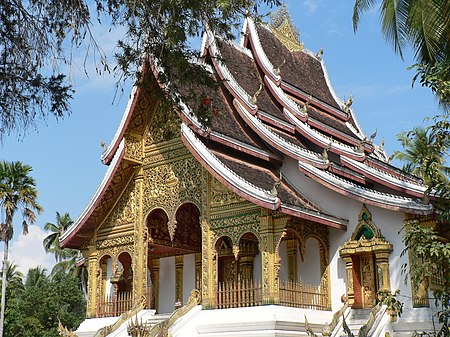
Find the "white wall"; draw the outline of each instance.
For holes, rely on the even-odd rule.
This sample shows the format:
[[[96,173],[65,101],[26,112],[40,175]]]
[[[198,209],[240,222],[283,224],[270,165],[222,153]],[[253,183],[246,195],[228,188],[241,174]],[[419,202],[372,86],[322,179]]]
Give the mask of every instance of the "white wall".
[[[160,258],[159,281],[158,313],[169,313],[173,312],[174,308],[175,298],[175,257],[171,256],[173,257]]]
[[[346,231],[330,228],[329,232],[330,254],[330,266],[332,309],[334,311],[338,310],[342,305],[340,299],[341,295],[346,293],[346,286],[347,278],[345,268],[345,263],[339,255],[339,248],[350,238],[356,227],[358,222],[358,217],[363,207],[363,203],[333,191],[307,177],[298,170],[298,166],[296,161],[285,157],[283,168],[283,176],[290,182],[292,186],[300,186],[299,192],[326,212],[349,221]],[[402,241],[402,233],[398,233],[402,227],[404,216],[403,212],[397,212],[391,211],[374,206],[366,205],[372,216],[372,220],[375,224],[381,230],[381,234],[393,245],[394,249],[389,258],[389,265],[391,288],[393,291],[400,289],[402,297],[399,299],[405,303],[405,309],[411,306],[411,286],[404,284],[404,275],[401,275],[401,265],[407,261],[406,256],[400,257],[401,252],[404,248]]]
[[[186,304],[192,290],[195,289],[195,254],[190,254],[188,255],[184,255],[183,260],[183,300],[182,298],[183,304]]]
[[[319,242],[313,238],[309,238],[306,242],[306,246],[304,260],[303,262],[300,257],[298,250],[297,252],[298,274],[300,279],[305,283],[319,285],[321,281],[320,260],[320,253]]]
[[[112,275],[112,259],[110,258],[109,257],[106,261],[106,283],[105,296],[113,295],[114,291],[114,288],[111,282],[110,282]]]

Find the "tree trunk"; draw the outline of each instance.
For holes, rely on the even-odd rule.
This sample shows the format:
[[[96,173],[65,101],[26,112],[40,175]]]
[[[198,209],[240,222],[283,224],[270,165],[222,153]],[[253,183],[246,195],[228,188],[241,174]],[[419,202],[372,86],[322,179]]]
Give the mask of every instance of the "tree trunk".
[[[4,257],[3,261],[2,278],[1,300],[1,304],[0,325],[0,337],[3,337],[4,325],[5,307],[6,297],[7,269],[8,255],[8,251],[9,241],[5,239],[4,244]]]

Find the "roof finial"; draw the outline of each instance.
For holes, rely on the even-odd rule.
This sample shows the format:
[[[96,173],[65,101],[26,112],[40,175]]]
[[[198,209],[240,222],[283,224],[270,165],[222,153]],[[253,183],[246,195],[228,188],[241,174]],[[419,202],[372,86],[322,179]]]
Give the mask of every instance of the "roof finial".
[[[284,58],[282,63],[276,68],[274,70],[275,75],[278,76],[280,74],[281,70],[285,64],[286,63],[286,59]]]
[[[276,197],[278,196],[278,188],[281,184],[282,176],[282,172],[280,171],[279,179],[275,182],[272,189],[270,193],[271,196]]]
[[[310,104],[312,99],[312,95],[310,95],[309,94],[308,99],[304,104],[302,108],[302,112],[306,113],[308,112],[308,108]]]
[[[100,143],[102,150],[102,154],[107,153],[105,152],[109,149],[108,148],[107,144],[103,141],[101,137],[100,138]]]
[[[332,144],[331,140],[330,143],[325,147],[323,151],[322,156],[324,160],[328,160],[328,152],[330,149],[332,145]]]
[[[320,61],[322,60],[323,52],[324,54],[324,49],[322,48],[315,54],[317,55],[315,55],[318,60]]]
[[[374,133],[370,136],[369,141],[371,143],[373,143],[373,141],[377,134],[377,128]]]
[[[263,83],[260,83],[260,85],[259,89],[258,89],[250,100],[252,104],[256,105],[257,103],[257,99],[258,97],[262,91],[263,87]]]
[[[382,151],[384,151],[385,140],[384,137],[383,137],[381,142],[379,146],[379,150]]]
[[[274,34],[284,45],[289,51],[294,52],[301,51],[303,48],[300,43],[300,35],[298,30],[293,23],[288,11],[286,3],[283,1],[282,5],[275,12],[270,14],[271,22],[271,30]]]
[[[353,97],[351,93],[350,95],[344,106],[345,112],[349,113],[350,109],[350,106],[351,108],[353,101]]]

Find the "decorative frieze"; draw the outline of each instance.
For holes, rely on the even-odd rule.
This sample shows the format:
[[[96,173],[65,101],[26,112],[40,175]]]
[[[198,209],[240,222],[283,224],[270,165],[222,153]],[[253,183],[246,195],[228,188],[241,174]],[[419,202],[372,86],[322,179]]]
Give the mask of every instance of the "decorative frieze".
[[[134,240],[134,235],[127,235],[129,236],[125,236],[108,239],[100,241],[97,242],[97,249],[101,250],[104,249],[114,247],[118,247],[120,246],[133,244]]]

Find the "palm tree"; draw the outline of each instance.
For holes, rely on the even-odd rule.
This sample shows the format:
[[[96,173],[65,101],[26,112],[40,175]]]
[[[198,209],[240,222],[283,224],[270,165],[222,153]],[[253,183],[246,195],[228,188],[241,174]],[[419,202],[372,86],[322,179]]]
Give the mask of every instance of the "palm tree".
[[[430,188],[434,187],[438,184],[449,182],[447,176],[450,171],[450,168],[444,165],[446,160],[447,153],[450,148],[450,139],[446,138],[442,141],[438,138],[436,129],[432,128],[415,127],[411,132],[398,134],[398,138],[404,150],[394,152],[394,158],[405,162],[403,170],[422,178],[425,184]]]
[[[60,243],[60,236],[74,223],[68,212],[62,215],[58,212],[56,212],[56,224],[51,223],[49,222],[45,224],[44,229],[51,232],[43,241],[43,245],[46,252],[53,253],[57,262],[52,269],[51,274],[54,275],[61,272],[70,274],[72,276],[80,280],[82,290],[86,293],[87,289],[87,279],[86,268],[77,266],[76,262],[79,256],[79,250],[66,248],[61,248]]]
[[[40,266],[38,266],[34,268],[30,268],[27,274],[27,275],[25,283],[25,287],[38,287],[42,286],[44,282],[48,280],[47,271],[46,269]]]
[[[43,243],[44,248],[46,252],[53,253],[57,262],[60,262],[64,260],[71,259],[77,256],[78,250],[70,249],[65,249],[61,248],[59,241],[61,235],[74,223],[68,212],[62,215],[58,212],[56,212],[56,224],[48,222],[45,224],[44,229],[51,232],[48,236],[44,238]]]
[[[4,221],[0,225],[0,240],[4,242],[4,257],[2,277],[1,309],[0,318],[0,337],[3,337],[3,331],[5,307],[5,297],[7,281],[8,250],[9,242],[13,236],[13,220],[17,211],[21,211],[23,220],[22,225],[24,235],[28,233],[28,223],[35,223],[36,217],[35,211],[39,213],[42,212],[42,208],[36,201],[38,193],[36,187],[35,180],[29,175],[32,170],[31,166],[22,164],[20,161],[12,162],[0,161],[0,206],[4,213]]]
[[[450,33],[450,2],[447,0],[383,0],[379,1],[373,0],[355,0],[353,15],[353,26],[355,31],[357,30],[361,14],[368,11],[380,1],[381,29],[387,41],[392,43],[395,51],[401,55],[404,48],[408,43],[413,48],[417,60],[422,63],[429,64],[433,64],[441,62],[449,58],[450,52],[449,31]]]
[[[14,263],[8,262],[6,271],[7,279],[7,284],[11,286],[16,289],[23,289],[24,285],[23,284],[23,274],[19,271],[17,269],[17,265]]]

